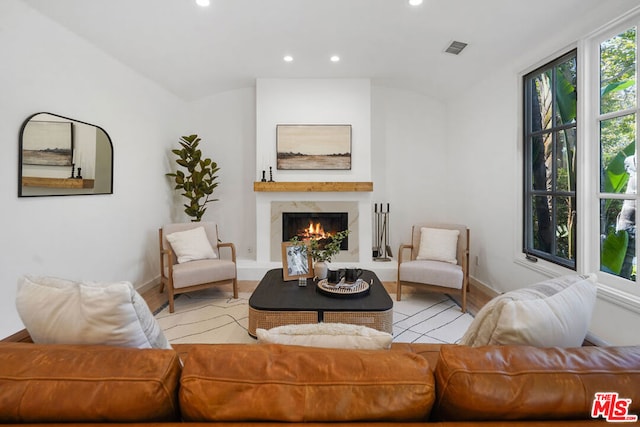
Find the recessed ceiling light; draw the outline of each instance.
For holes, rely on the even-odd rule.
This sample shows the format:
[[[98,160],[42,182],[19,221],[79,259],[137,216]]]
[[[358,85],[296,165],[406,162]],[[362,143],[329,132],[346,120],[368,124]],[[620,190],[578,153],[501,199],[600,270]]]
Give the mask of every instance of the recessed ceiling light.
[[[331,56],[330,60],[333,62],[338,62],[340,61],[340,57],[336,55],[332,55],[334,56]]]
[[[210,0],[196,0],[196,4],[202,7],[206,7],[210,5]]]
[[[287,55],[283,57],[283,60],[286,62],[291,62],[293,61],[293,57],[289,55]]]
[[[422,4],[423,2],[423,0],[409,0],[409,4],[412,6],[417,6]]]

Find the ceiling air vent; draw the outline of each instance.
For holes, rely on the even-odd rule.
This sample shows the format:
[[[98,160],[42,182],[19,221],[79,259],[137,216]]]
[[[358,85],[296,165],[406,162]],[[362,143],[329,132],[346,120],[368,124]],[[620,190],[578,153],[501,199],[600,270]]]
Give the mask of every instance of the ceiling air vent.
[[[446,53],[448,53],[456,55],[460,54],[463,49],[467,46],[467,43],[457,41],[453,41],[445,50]]]

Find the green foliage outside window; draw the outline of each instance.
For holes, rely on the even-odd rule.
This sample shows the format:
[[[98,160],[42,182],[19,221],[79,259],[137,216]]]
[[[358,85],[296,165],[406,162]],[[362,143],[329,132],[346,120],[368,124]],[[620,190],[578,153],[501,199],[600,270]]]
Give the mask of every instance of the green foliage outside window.
[[[600,190],[603,195],[600,203],[601,259],[601,270],[631,280],[635,280],[636,272],[635,240],[636,180],[636,99],[636,29],[632,28],[600,44],[600,113],[605,116],[600,118]],[[613,197],[613,195],[624,195],[628,197]]]
[[[524,250],[528,253],[571,268],[575,268],[576,244],[576,202],[577,102],[577,69],[576,52],[574,51],[530,74],[525,77],[525,150],[526,154],[525,175],[525,235]]]

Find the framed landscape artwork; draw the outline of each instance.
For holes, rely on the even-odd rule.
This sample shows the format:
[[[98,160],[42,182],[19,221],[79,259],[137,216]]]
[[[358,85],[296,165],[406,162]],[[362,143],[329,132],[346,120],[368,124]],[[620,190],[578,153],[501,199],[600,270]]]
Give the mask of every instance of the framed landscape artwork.
[[[73,132],[72,123],[66,122],[30,121],[25,127],[23,133],[22,160],[23,164],[53,166],[71,166],[72,162],[73,144]]]
[[[277,170],[351,170],[351,125],[276,125],[277,165]]]

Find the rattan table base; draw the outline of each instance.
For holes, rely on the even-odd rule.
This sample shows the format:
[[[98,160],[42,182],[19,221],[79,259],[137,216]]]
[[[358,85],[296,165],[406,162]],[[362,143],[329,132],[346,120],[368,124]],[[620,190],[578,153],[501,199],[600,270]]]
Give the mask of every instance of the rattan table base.
[[[281,270],[275,269],[268,272],[258,286],[249,301],[249,334],[255,338],[257,329],[270,329],[278,326],[298,324],[310,324],[322,322],[333,323],[345,323],[365,326],[385,332],[392,333],[393,327],[393,302],[379,280],[372,271],[365,271],[364,276],[372,285],[371,294],[358,299],[353,300],[328,297],[316,292],[314,283],[310,280],[308,288],[298,288],[295,283],[283,281]]]
[[[366,326],[375,329],[389,333],[393,333],[393,309],[381,312],[377,311],[365,312],[324,312],[323,321],[329,323],[343,323]]]
[[[254,337],[256,336],[256,331],[258,328],[265,329],[270,329],[278,326],[296,324],[307,324],[318,323],[318,313],[314,311],[269,311],[259,310],[249,307],[249,334]]]

